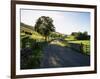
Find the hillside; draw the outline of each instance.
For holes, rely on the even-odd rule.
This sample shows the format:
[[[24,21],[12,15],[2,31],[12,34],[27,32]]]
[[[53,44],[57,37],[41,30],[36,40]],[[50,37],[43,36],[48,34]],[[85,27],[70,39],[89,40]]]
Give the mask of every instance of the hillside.
[[[23,32],[31,32],[32,33],[34,29],[33,26],[28,25],[21,22],[20,25],[20,31]]]
[[[29,37],[36,40],[43,40],[44,38],[41,34],[37,33],[34,29],[33,26],[30,26],[26,24],[21,22],[20,25],[20,30],[21,38],[24,38],[28,36]]]

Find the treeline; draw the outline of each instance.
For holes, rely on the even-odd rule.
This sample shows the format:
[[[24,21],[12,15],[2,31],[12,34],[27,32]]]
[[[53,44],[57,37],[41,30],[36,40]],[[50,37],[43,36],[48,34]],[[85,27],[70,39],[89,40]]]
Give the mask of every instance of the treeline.
[[[89,40],[90,39],[90,35],[88,35],[88,32],[84,31],[86,32],[72,32],[72,34],[70,35],[75,36],[75,39],[80,40]]]

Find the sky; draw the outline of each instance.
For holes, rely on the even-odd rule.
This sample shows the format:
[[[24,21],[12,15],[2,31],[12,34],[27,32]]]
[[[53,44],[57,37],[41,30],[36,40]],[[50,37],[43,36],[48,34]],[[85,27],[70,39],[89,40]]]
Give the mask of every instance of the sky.
[[[22,12],[20,12],[21,14],[21,22],[25,23],[26,24],[34,26],[38,18],[42,16],[48,16],[53,19],[53,24],[55,27],[57,32],[59,32],[63,34],[71,34],[73,32],[82,32],[87,31],[89,35],[90,33],[90,12],[78,12],[64,11],[58,11],[44,10],[36,10],[24,9],[19,10]]]

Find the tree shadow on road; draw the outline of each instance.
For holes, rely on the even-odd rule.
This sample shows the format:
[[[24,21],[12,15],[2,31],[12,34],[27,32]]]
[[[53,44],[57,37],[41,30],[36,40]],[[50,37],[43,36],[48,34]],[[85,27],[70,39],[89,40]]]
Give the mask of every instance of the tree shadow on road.
[[[47,43],[47,44],[44,48],[43,52],[43,56],[41,62],[41,68],[51,68],[66,67],[77,67],[86,66],[90,66],[90,56],[87,56],[80,53],[78,53],[70,48],[69,47],[65,47],[53,44]]]

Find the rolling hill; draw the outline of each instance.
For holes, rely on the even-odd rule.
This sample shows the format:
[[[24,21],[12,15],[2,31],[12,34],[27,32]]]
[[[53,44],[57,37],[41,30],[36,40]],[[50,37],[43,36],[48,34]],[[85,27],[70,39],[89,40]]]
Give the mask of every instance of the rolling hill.
[[[34,30],[33,26],[28,25],[21,22],[20,25],[20,32],[31,32],[31,34]]]

